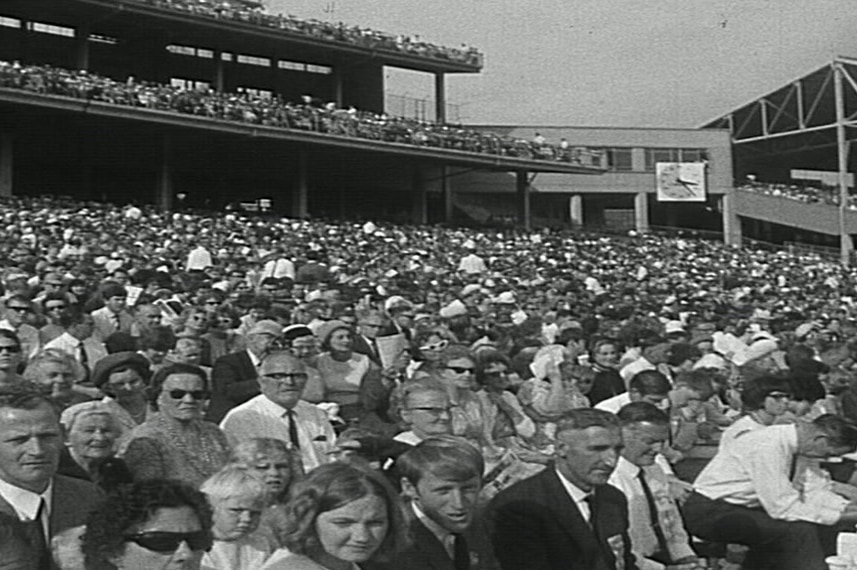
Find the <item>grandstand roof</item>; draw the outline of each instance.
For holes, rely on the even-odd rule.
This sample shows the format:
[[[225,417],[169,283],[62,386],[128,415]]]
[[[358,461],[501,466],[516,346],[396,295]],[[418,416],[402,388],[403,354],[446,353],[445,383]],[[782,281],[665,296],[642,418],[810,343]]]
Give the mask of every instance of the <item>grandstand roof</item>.
[[[221,46],[228,50],[236,50],[239,43],[241,51],[258,55],[288,53],[291,58],[321,64],[330,64],[342,61],[351,64],[368,61],[378,64],[433,73],[472,73],[481,71],[482,59],[475,63],[424,55],[417,53],[360,45],[229,19],[219,19],[199,14],[179,11],[131,0],[2,0],[2,12],[6,15],[58,24],[89,27],[93,33],[123,37],[149,37],[153,34],[165,34],[172,41],[215,49]]]
[[[780,154],[786,152],[796,152],[833,146],[837,144],[836,134],[837,120],[835,72],[838,68],[842,72],[841,93],[843,108],[843,123],[846,128],[846,140],[854,140],[857,136],[857,59],[840,56],[820,68],[705,124],[702,128],[725,128],[730,130],[733,143],[764,154]]]

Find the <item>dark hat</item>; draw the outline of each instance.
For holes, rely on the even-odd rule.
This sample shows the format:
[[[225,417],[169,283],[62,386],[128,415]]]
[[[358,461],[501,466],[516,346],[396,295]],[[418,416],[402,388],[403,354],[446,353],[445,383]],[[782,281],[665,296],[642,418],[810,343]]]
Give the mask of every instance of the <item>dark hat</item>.
[[[92,381],[95,386],[99,388],[103,386],[107,381],[110,374],[115,370],[119,368],[132,368],[140,372],[146,380],[150,374],[149,363],[141,354],[131,351],[124,351],[111,354],[99,360],[95,365],[92,376]]]

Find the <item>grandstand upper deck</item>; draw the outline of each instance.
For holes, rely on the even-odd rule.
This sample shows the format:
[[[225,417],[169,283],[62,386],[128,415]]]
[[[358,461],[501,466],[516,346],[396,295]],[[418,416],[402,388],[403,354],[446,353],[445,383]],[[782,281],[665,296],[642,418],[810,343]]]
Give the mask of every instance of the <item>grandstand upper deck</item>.
[[[85,29],[110,37],[137,37],[141,34],[164,34],[187,43],[218,49],[241,49],[257,53],[287,52],[291,57],[321,63],[346,65],[370,62],[377,64],[432,73],[474,73],[482,70],[483,55],[472,47],[456,48],[441,46],[410,38],[363,28],[314,20],[304,20],[282,14],[269,14],[261,10],[224,2],[200,2],[196,0],[38,0],[4,0],[0,9],[0,15]]]

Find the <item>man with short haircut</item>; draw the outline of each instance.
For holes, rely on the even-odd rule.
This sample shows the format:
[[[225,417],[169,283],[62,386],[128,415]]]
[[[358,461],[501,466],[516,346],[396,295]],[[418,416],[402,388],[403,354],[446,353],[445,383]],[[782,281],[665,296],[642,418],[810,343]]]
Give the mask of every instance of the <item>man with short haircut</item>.
[[[262,320],[253,325],[246,336],[246,349],[240,352],[227,354],[215,360],[212,372],[212,395],[211,402],[206,418],[213,422],[220,422],[229,410],[247,401],[260,393],[258,378],[258,370],[275,340],[281,336],[284,327],[271,320]]]
[[[38,353],[41,348],[38,329],[27,323],[33,317],[33,305],[26,296],[15,294],[6,299],[4,305],[4,317],[0,322],[0,328],[6,329],[15,332],[21,342],[22,354],[25,361]]]
[[[450,434],[452,430],[451,417],[451,406],[448,394],[440,384],[436,385],[426,382],[412,382],[403,387],[401,418],[410,429],[396,435],[394,439],[401,442],[416,445],[428,437],[446,434]]]
[[[371,361],[381,367],[382,365],[376,342],[379,332],[384,328],[384,318],[382,313],[375,309],[363,309],[356,312],[357,324],[357,334],[354,335],[352,350],[357,353],[367,355]]]
[[[406,499],[405,511],[411,544],[391,561],[388,566],[372,565],[370,570],[378,568],[418,570],[474,570],[483,565],[485,556],[489,556],[476,521],[477,500],[480,493],[484,462],[480,451],[464,439],[448,435],[429,437],[403,454],[396,460],[396,469],[401,478],[402,493]],[[479,561],[481,552],[483,560]]]
[[[670,437],[670,419],[667,414],[647,402],[635,402],[627,405],[621,409],[618,415],[622,428],[623,447],[615,469],[608,482],[625,494],[629,509],[629,531],[632,548],[638,567],[642,570],[692,570],[705,568],[705,564],[699,559],[691,548],[689,538],[683,526],[677,503],[670,497],[669,482],[664,472],[654,461]]]
[[[628,391],[595,404],[595,408],[616,414],[622,407],[632,402],[643,401],[653,404],[660,409],[667,409],[669,405],[669,394],[671,387],[669,380],[660,372],[656,370],[645,370],[636,374],[630,381]]]
[[[135,337],[140,337],[147,331],[162,325],[162,312],[159,306],[150,303],[143,303],[135,307],[134,312],[134,321],[130,329],[130,334]]]
[[[329,460],[328,454],[334,447],[335,433],[326,413],[315,405],[300,399],[307,380],[305,365],[286,350],[270,354],[261,365],[258,382],[262,393],[229,411],[220,424],[232,446],[251,438],[272,438],[284,441],[300,453],[304,468],[308,471]]]
[[[42,346],[61,335],[65,331],[60,322],[61,314],[66,310],[68,303],[67,297],[64,293],[56,292],[47,295],[43,298],[41,304],[45,319],[48,322],[39,329],[39,339]]]
[[[112,334],[116,332],[130,333],[134,318],[126,311],[127,295],[127,290],[122,286],[116,283],[110,283],[103,288],[102,295],[105,305],[91,313],[95,323],[95,330],[93,335],[98,341],[103,342]]]
[[[60,323],[66,331],[45,345],[45,348],[58,349],[72,356],[86,368],[88,372],[92,370],[97,362],[108,354],[106,348],[92,336],[94,329],[94,320],[91,315],[77,310],[70,310],[63,313],[60,318]]]
[[[857,425],[841,417],[827,414],[809,422],[765,427],[740,435],[729,445],[719,451],[694,482],[694,491],[684,504],[686,528],[694,535],[709,541],[750,545],[745,567],[782,570],[826,570],[825,556],[834,552],[835,524],[857,522],[857,501],[849,500],[827,489],[799,490],[791,483],[793,466],[797,458],[823,459],[852,452],[857,448]]]
[[[496,556],[503,570],[636,570],[636,566],[628,533],[628,505],[623,493],[606,484],[617,463],[622,445],[620,425],[616,416],[602,410],[581,408],[572,410],[557,422],[555,462],[540,473],[501,491],[489,505],[493,525],[492,540]]]
[[[60,453],[63,446],[63,437],[57,412],[49,400],[27,385],[0,387],[0,513],[9,519],[14,533],[28,542],[35,566],[39,570],[55,570],[51,552],[51,539],[65,530],[84,524],[89,511],[102,497],[97,487],[89,482],[57,475]],[[3,545],[0,543],[0,559],[3,559]]]

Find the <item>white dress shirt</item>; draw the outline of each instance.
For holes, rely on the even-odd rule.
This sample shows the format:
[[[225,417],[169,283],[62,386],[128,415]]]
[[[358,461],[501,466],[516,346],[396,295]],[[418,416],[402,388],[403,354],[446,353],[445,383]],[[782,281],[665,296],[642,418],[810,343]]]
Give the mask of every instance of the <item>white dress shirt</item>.
[[[573,500],[584,519],[589,523],[591,518],[591,513],[589,505],[586,499],[592,494],[582,490],[567,479],[562,474],[557,468],[555,471],[569,496]]]
[[[805,521],[818,524],[831,525],[837,522],[848,501],[830,491],[813,492],[811,499],[803,497],[790,481],[789,476],[796,456],[798,439],[796,425],[775,425],[752,431],[740,436],[724,449],[720,450],[697,478],[694,484],[695,491],[711,499],[721,499],[731,504],[753,508],[762,508],[774,519],[789,521]]]
[[[767,427],[754,420],[750,415],[745,415],[737,420],[722,432],[719,443],[718,451],[722,450],[731,444],[738,438],[746,434]]]
[[[594,408],[610,412],[616,415],[621,409],[623,407],[631,402],[630,396],[628,392],[624,392],[622,393],[597,403]]]
[[[0,495],[15,511],[20,521],[33,521],[38,513],[40,503],[43,499],[45,507],[42,513],[41,522],[46,540],[46,544],[50,549],[50,514],[53,486],[52,480],[46,489],[41,495],[11,484],[0,478]]]
[[[230,410],[220,424],[232,446],[251,438],[272,438],[291,443],[289,432],[289,421],[286,409],[270,400],[265,394],[261,394]],[[299,400],[294,408],[298,438],[304,469],[308,471],[322,464],[329,462],[329,453],[333,450],[335,442],[335,433],[326,413],[314,404]]]
[[[620,456],[608,483],[621,490],[628,500],[629,518],[629,533],[638,568],[642,570],[664,570],[664,565],[647,557],[658,552],[659,548],[658,539],[651,522],[648,502],[639,479],[641,468]],[[689,544],[689,537],[684,529],[680,513],[676,504],[670,497],[668,480],[663,472],[657,465],[645,468],[646,479],[656,505],[657,517],[666,539],[671,559],[676,560],[695,555]]]

